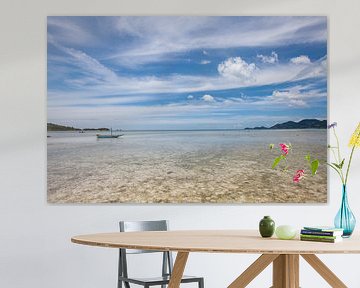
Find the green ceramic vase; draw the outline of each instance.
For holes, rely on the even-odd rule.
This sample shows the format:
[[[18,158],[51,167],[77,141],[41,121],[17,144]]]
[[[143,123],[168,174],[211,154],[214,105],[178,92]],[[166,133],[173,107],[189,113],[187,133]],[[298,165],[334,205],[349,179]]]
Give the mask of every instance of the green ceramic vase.
[[[259,231],[262,237],[272,237],[274,233],[275,229],[275,223],[271,218],[270,216],[264,216],[264,217],[259,223]]]

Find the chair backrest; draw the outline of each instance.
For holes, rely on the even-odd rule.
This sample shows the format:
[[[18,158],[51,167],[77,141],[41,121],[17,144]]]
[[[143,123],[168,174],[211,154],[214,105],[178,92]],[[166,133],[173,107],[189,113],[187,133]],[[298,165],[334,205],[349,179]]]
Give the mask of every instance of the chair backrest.
[[[128,277],[127,268],[127,259],[126,255],[129,254],[152,253],[159,253],[159,252],[163,253],[162,274],[164,276],[172,273],[173,261],[171,253],[168,251],[164,252],[160,251],[140,250],[132,249],[119,249],[119,276],[123,276]],[[159,220],[157,221],[119,221],[120,228],[120,232],[129,232],[152,231],[166,231],[169,229],[168,220]]]
[[[122,232],[126,232],[147,231],[167,231],[169,226],[167,220],[157,220],[155,221],[121,221],[119,222],[120,226],[120,231]]]
[[[121,221],[119,222],[120,228],[120,232],[130,232],[151,231],[167,231],[169,226],[167,220],[158,220],[154,221]],[[130,249],[126,249],[126,254],[130,254],[151,253],[155,253],[160,251],[141,250],[131,249]]]

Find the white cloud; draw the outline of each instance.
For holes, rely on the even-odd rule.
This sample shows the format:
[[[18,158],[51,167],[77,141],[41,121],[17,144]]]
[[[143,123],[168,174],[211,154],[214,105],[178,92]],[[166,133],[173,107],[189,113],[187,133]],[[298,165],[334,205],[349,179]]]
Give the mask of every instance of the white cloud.
[[[127,97],[133,95],[155,95],[161,93],[192,93],[204,91],[210,91],[232,89],[257,85],[264,85],[280,83],[290,81],[295,81],[317,77],[326,77],[326,56],[308,65],[295,65],[291,63],[272,65],[267,65],[261,69],[257,68],[253,63],[249,64],[240,57],[230,58],[224,61],[218,65],[218,69],[219,75],[215,76],[199,75],[188,75],[174,74],[163,76],[121,76],[98,60],[79,50],[65,47],[58,45],[58,48],[62,50],[67,56],[59,56],[54,60],[49,60],[67,65],[71,62],[71,67],[58,67],[60,74],[76,72],[76,76],[65,80],[67,87],[71,87],[71,91],[51,89],[47,90],[52,94],[62,95],[63,99],[72,99],[74,105],[84,102],[79,99],[100,95],[115,95]],[[49,105],[52,105],[52,97],[49,97]],[[55,70],[53,76],[57,75]]]
[[[206,102],[215,102],[215,101],[214,97],[208,94],[207,94],[203,96],[202,95],[202,100]]]
[[[75,49],[66,47],[59,44],[55,41],[53,41],[52,44],[53,45],[67,55],[70,56],[70,63],[75,66],[76,66],[79,71],[72,70],[71,72],[77,72],[81,71],[82,76],[87,75],[81,79],[87,81],[79,83],[79,85],[98,84],[99,80],[102,81],[114,82],[118,80],[118,77],[116,73],[101,63],[96,59],[90,56],[84,52],[80,50]],[[64,57],[63,62],[69,64],[69,58]],[[69,78],[69,84],[72,80],[75,83],[77,79]],[[55,61],[62,61],[60,57]]]
[[[51,94],[62,95],[64,102],[69,103],[71,98],[74,105],[84,103],[83,99],[93,96],[104,95],[117,95],[120,97],[127,97],[133,95],[155,95],[159,93],[190,93],[239,88],[254,85],[265,85],[279,83],[289,81],[295,81],[317,77],[326,77],[327,70],[326,65],[326,56],[307,65],[295,65],[291,63],[272,65],[267,65],[261,69],[257,68],[253,62],[249,64],[240,57],[229,58],[218,65],[218,71],[220,75],[215,76],[197,75],[188,75],[174,74],[163,76],[121,76],[95,58],[82,51],[76,49],[63,46],[53,42],[52,44],[66,54],[63,56],[49,57],[49,64],[53,61],[58,64],[60,63],[65,66],[58,65],[56,69],[60,69],[59,74],[72,73],[76,76],[63,80],[72,91],[49,89],[49,105],[53,105]],[[52,77],[56,77],[57,72],[53,70]],[[124,101],[119,98],[119,102]]]
[[[49,32],[48,41],[63,52],[64,56],[59,53],[49,54],[48,61],[51,66],[48,75],[55,79],[59,75],[66,75],[67,80],[61,79],[74,93],[74,102],[78,97],[76,93],[86,95],[112,95],[117,94],[125,96],[164,93],[193,93],[197,92],[239,88],[254,85],[265,85],[315,77],[326,77],[326,58],[314,62],[307,65],[295,65],[291,62],[274,65],[265,65],[260,69],[253,63],[247,63],[242,57],[237,57],[225,59],[217,67],[220,75],[190,75],[172,74],[157,76],[152,75],[144,76],[134,74],[128,75],[123,73],[113,62],[109,62],[110,57],[108,51],[102,47],[104,54],[98,57],[82,49],[68,48],[67,43],[73,44],[72,40],[67,41],[61,36],[75,38],[87,33],[96,39],[96,43],[104,44],[100,37],[104,37],[110,31],[90,26],[80,17],[49,17],[49,27],[60,29],[64,23],[64,31],[55,33]],[[116,31],[110,30],[120,36],[124,34],[134,36],[125,46],[120,46],[121,62],[130,65],[144,64],[153,61],[173,61],[175,56],[171,52],[188,51],[192,49],[197,49],[205,55],[212,49],[230,47],[247,47],[259,45],[269,45],[278,41],[288,43],[317,40],[323,41],[327,40],[318,35],[326,33],[326,17],[240,17],[234,21],[234,17],[106,17],[105,26],[111,21],[118,24],[110,27],[117,27]],[[298,29],[305,27],[316,27],[303,34]],[[194,38],[194,31],[198,32],[206,28],[205,32]],[[69,89],[63,89],[64,98],[69,93]],[[221,23],[226,25],[227,29],[219,28]],[[263,57],[275,57],[274,52]],[[54,88],[49,88],[49,92],[59,92]],[[286,21],[287,25],[278,25]],[[302,36],[297,39],[295,35]],[[106,63],[112,63],[109,67]],[[101,34],[96,34],[101,30]]]
[[[286,89],[278,90],[274,90],[272,94],[266,101],[270,101],[270,103],[281,105],[284,105],[292,107],[307,107],[312,103],[326,99],[327,95],[325,91],[322,91],[318,89],[314,89],[311,85],[297,85]]]
[[[303,65],[300,67],[302,67],[306,66],[294,77],[297,79],[315,78],[322,77],[326,77],[327,73],[327,57],[325,56],[314,62],[307,65]]]
[[[209,64],[212,62],[208,60],[203,60],[199,63],[203,65]]]
[[[74,17],[52,16],[47,16],[48,34],[48,41],[51,42],[56,38],[57,42],[64,43],[74,45],[85,45],[90,46],[95,45],[98,40],[95,33],[87,27],[83,27],[80,23],[76,23],[76,19]]]
[[[249,64],[240,57],[231,57],[226,60],[218,65],[218,71],[221,75],[225,77],[234,78],[248,82],[248,81],[253,79],[253,74],[257,67],[254,63]]]
[[[102,96],[82,95],[75,92],[68,94],[54,92],[48,94],[48,107],[52,107],[79,106],[110,106],[114,105],[131,104],[135,104],[157,100],[159,99],[153,96],[145,95],[147,96],[139,95],[124,96],[120,95]]]
[[[270,55],[266,56],[266,55],[259,54],[261,55],[257,55],[257,58],[261,58],[259,59],[264,63],[270,64],[274,64],[278,62],[278,54],[276,52],[272,51]]]
[[[59,78],[58,85],[50,86],[48,91],[49,119],[72,119],[91,123],[108,123],[112,121],[131,126],[152,125],[150,119],[167,122],[179,117],[176,121],[183,121],[201,113],[222,113],[231,115],[235,111],[243,111],[256,108],[259,112],[268,110],[270,106],[285,110],[290,106],[299,107],[326,100],[326,92],[306,89],[301,87],[275,91],[268,96],[243,98],[235,95],[230,98],[212,97],[213,91],[265,85],[295,81],[321,76],[326,81],[326,57],[305,65],[296,65],[292,62],[278,63],[277,54],[258,55],[259,60],[265,63],[277,65],[262,65],[257,67],[254,63],[247,63],[242,57],[226,58],[210,73],[201,74],[191,73],[187,75],[175,74],[155,74],[133,73],[126,73],[124,66],[128,65],[141,71],[143,64],[166,61],[173,62],[186,59],[188,51],[196,50],[199,57],[195,61],[199,64],[201,60],[210,58],[214,64],[219,64],[207,55],[215,53],[214,49],[261,47],[276,47],[298,43],[317,42],[326,43],[326,17],[141,17],[105,17],[107,22],[100,25],[101,20],[89,26],[84,17],[58,17],[58,19],[49,19],[48,42],[61,50],[48,55],[50,78]],[[171,93],[183,93],[181,101],[175,96],[173,104],[158,104]],[[130,41],[116,41],[119,36]],[[231,124],[234,119],[227,118]],[[115,42],[106,42],[110,38]],[[95,52],[102,50],[101,55]],[[63,88],[56,88],[63,84]],[[204,96],[191,96],[200,94]],[[214,65],[208,65],[209,69]]]
[[[203,55],[207,54],[209,49],[218,49],[242,47],[268,47],[272,45],[280,46],[297,43],[320,42],[325,42],[327,38],[326,17],[204,17],[158,17],[114,17],[114,26],[118,30],[114,33],[132,35],[132,42],[126,47],[119,46],[118,50],[109,55],[106,59],[112,59],[120,65],[129,58],[136,57],[139,64],[145,64],[150,62],[161,61],[165,59],[172,59],[169,54],[179,53],[191,50],[201,49]],[[227,27],[225,32],[223,27]]]
[[[290,62],[297,65],[302,64],[310,64],[311,62],[311,61],[308,56],[304,55],[300,55],[302,56],[295,57],[290,59]]]
[[[210,129],[215,127],[212,125],[225,125],[218,127],[228,128],[232,125],[243,123],[238,127],[243,128],[257,126],[261,126],[265,123],[269,123],[274,124],[290,120],[298,121],[298,119],[288,111],[288,106],[299,107],[300,102],[289,105],[281,96],[280,93],[277,98],[271,95],[267,97],[259,97],[255,100],[250,96],[248,100],[242,101],[236,97],[230,101],[222,101],[218,100],[213,102],[200,101],[202,102],[187,101],[165,105],[152,105],[148,106],[136,105],[118,105],[114,106],[108,105],[104,106],[80,107],[71,106],[63,107],[50,106],[48,109],[49,121],[57,123],[61,123],[66,119],[72,119],[72,125],[79,127],[93,127],[106,126],[112,123],[113,127],[127,129],[139,129],[139,127],[153,129],[155,127],[161,129],[171,128],[172,124],[177,125],[172,127],[178,129],[183,126],[184,130],[202,123],[198,128],[204,128],[208,124]],[[319,92],[309,90],[305,92],[301,89],[311,89],[311,87],[300,86],[295,88],[300,90],[304,101],[314,101],[321,100]],[[270,104],[272,108],[284,111],[279,115],[268,115]],[[248,115],[248,113],[237,113],[240,111],[253,111],[256,110],[255,115]],[[293,88],[279,91],[284,92]],[[285,92],[282,96],[286,99]],[[326,99],[326,94],[321,96]],[[218,117],[221,113],[224,117]],[[317,100],[313,97],[319,96]],[[197,115],[202,115],[201,119]]]
[[[301,96],[302,96],[299,90],[295,89],[291,89],[287,90],[280,90],[282,91],[277,90],[273,91],[272,98],[275,102],[280,102],[285,104],[289,106],[305,107],[307,104]]]
[[[68,105],[72,101],[73,105],[77,105],[84,104],[84,99],[91,97],[105,95],[118,95],[120,104],[123,100],[119,97],[125,97],[143,95],[151,95],[155,96],[162,93],[192,93],[204,91],[210,91],[232,89],[257,85],[264,85],[280,83],[288,81],[295,81],[317,77],[326,77],[326,56],[308,65],[295,65],[290,63],[274,65],[268,65],[260,69],[254,69],[255,65],[248,64],[239,57],[227,59],[219,65],[221,68],[218,76],[195,75],[188,75],[174,74],[160,77],[152,76],[120,76],[94,58],[80,51],[63,47],[65,53],[73,57],[65,57],[54,60],[58,63],[63,60],[67,65],[70,60],[72,64],[77,66],[80,72],[77,76],[70,79],[66,79],[67,86],[71,87],[71,91],[53,89],[49,89],[49,105],[61,105],[61,97]],[[59,95],[61,96],[55,104],[55,98],[51,95]],[[117,102],[113,98],[110,102]],[[74,71],[72,66],[69,71]],[[65,73],[63,70],[59,73]]]

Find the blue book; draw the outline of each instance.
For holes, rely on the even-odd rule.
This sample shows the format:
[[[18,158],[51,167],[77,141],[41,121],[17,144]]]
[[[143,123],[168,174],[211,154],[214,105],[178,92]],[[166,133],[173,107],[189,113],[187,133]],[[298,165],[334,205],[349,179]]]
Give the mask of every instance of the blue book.
[[[305,235],[309,235],[328,236],[339,236],[343,235],[343,229],[341,228],[330,227],[324,226],[316,226],[314,227],[305,227],[301,230],[301,234]]]

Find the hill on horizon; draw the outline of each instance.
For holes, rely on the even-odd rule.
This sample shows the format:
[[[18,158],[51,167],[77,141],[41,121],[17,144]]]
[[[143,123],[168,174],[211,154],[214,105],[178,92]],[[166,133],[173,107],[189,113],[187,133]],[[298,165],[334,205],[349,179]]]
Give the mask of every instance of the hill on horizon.
[[[261,126],[259,127],[249,128],[245,128],[245,130],[255,130],[276,129],[326,129],[327,127],[327,120],[309,119],[304,119],[298,122],[290,121],[288,121],[283,123],[279,123],[274,125],[270,127]]]
[[[80,131],[81,129],[68,126],[65,126],[52,123],[47,123],[47,131]]]

